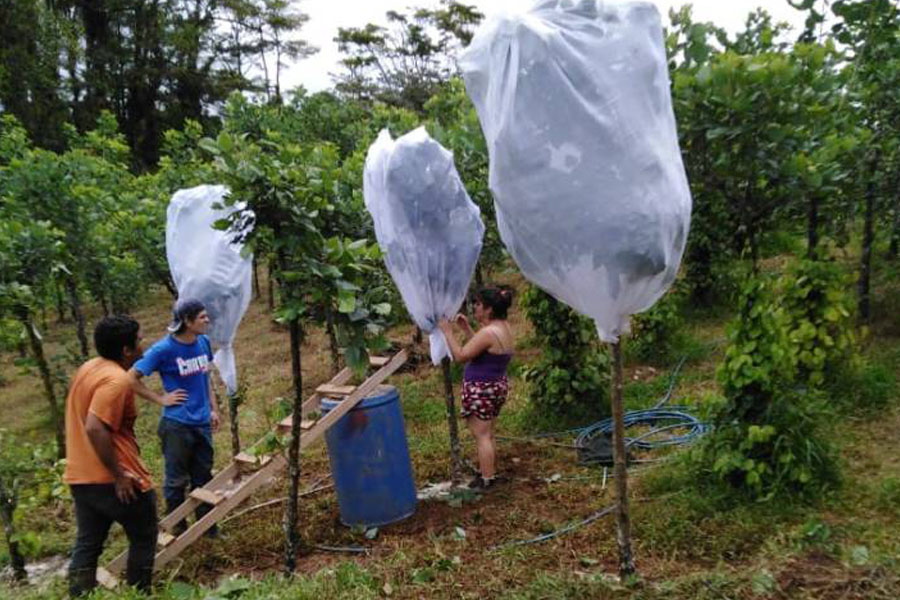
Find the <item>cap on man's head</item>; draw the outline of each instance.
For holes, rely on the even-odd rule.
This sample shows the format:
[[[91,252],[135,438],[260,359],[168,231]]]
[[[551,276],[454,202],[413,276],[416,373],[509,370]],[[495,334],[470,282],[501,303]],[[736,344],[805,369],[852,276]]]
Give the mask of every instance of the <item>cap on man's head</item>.
[[[170,333],[177,333],[185,326],[186,322],[195,319],[205,308],[204,304],[199,300],[194,298],[180,298],[175,303],[173,309],[173,318],[172,322],[167,328]]]

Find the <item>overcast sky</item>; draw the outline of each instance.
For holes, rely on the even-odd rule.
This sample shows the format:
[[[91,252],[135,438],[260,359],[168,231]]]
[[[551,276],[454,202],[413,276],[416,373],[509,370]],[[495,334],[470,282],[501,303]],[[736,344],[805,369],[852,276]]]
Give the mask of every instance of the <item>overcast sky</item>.
[[[411,7],[435,7],[439,5],[439,0],[298,0],[294,0],[302,11],[309,15],[310,19],[302,31],[301,37],[319,49],[318,53],[291,66],[283,76],[283,87],[289,89],[301,84],[312,92],[332,87],[330,73],[338,72],[340,55],[333,40],[339,27],[361,27],[370,22],[382,25],[386,23],[385,12],[392,10],[402,12]],[[798,30],[803,26],[803,14],[790,7],[786,0],[693,0],[695,20],[711,21],[731,32],[741,28],[748,13],[757,7],[764,7],[777,21],[788,21]],[[467,0],[465,3],[474,5],[489,18],[494,13],[520,6],[530,6],[534,0]],[[668,12],[670,8],[680,6],[689,2],[677,0],[652,0],[660,9],[664,24],[668,23]]]

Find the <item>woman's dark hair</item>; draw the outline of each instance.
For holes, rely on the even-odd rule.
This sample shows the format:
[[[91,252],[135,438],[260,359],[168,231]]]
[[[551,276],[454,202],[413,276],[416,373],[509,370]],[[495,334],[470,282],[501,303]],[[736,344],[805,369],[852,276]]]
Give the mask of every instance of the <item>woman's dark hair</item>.
[[[123,347],[135,348],[137,344],[137,336],[139,329],[139,323],[131,316],[118,315],[103,317],[94,328],[94,341],[97,352],[102,357],[116,362],[122,358]]]
[[[474,300],[479,302],[485,307],[491,309],[493,318],[500,319],[506,319],[508,310],[512,303],[513,295],[513,289],[507,286],[499,286],[495,287],[485,287],[478,290],[474,296]]]

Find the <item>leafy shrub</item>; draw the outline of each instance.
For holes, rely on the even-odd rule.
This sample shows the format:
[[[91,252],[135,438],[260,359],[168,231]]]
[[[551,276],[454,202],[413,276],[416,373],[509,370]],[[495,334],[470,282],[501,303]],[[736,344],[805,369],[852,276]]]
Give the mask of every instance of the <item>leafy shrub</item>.
[[[770,280],[756,277],[747,282],[744,289],[739,314],[729,328],[729,345],[717,375],[723,388],[724,400],[714,412],[715,431],[698,448],[699,462],[719,479],[755,498],[768,499],[783,493],[811,493],[836,482],[838,473],[833,449],[822,433],[825,411],[821,395],[793,386],[797,375],[796,348],[788,335],[790,320],[784,311],[776,305]]]
[[[542,350],[541,359],[534,365],[524,370],[524,377],[531,387],[530,400],[538,410],[572,420],[607,415],[608,378],[610,365],[608,353],[599,347],[596,331],[590,319],[582,316],[537,287],[531,286],[522,296],[521,303],[526,315],[533,325],[536,339]]]
[[[683,297],[679,288],[673,287],[652,307],[647,311],[634,315],[631,320],[631,339],[625,347],[629,354],[642,361],[648,361],[657,364],[671,359],[678,341],[678,335],[684,322],[682,317]]]

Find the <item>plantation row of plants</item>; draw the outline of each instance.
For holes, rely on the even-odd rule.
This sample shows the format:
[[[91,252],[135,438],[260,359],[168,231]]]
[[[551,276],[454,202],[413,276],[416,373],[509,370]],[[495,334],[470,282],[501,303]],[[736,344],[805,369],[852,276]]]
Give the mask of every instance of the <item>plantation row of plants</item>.
[[[875,269],[896,270],[900,236],[900,10],[889,0],[832,3],[826,16],[812,0],[797,3],[809,15],[804,32],[788,32],[760,10],[749,16],[745,30],[731,37],[712,23],[695,22],[688,7],[672,13],[667,39],[673,99],[695,209],[682,274],[673,290],[651,310],[634,318],[630,358],[669,366],[684,311],[738,309],[717,376],[722,389],[708,415],[716,428],[687,458],[702,476],[754,498],[814,493],[840,480],[835,453],[823,431],[837,389],[847,396],[843,409],[852,410],[854,382],[867,368],[858,350],[872,316],[871,280]],[[362,197],[362,174],[367,148],[384,127],[397,137],[424,123],[434,138],[453,151],[458,171],[488,228],[476,278],[478,284],[509,265],[497,229],[487,179],[487,151],[475,111],[453,69],[435,70],[441,76],[426,95],[400,76],[326,92],[254,99],[235,93],[221,107],[219,119],[186,120],[160,137],[158,163],[145,169],[112,113],[103,112],[92,128],[60,127],[61,150],[39,146],[10,111],[0,113],[0,348],[39,381],[55,446],[22,444],[20,432],[3,432],[0,466],[0,509],[11,550],[27,541],[14,527],[20,497],[39,502],[65,492],[48,473],[63,455],[63,405],[68,375],[89,353],[87,314],[129,312],[153,288],[174,289],[165,259],[165,210],[174,191],[204,183],[224,183],[231,191],[226,203],[240,208],[218,226],[240,232],[257,265],[276,284],[266,292],[274,316],[290,333],[294,410],[302,403],[301,342],[311,327],[327,331],[333,364],[364,365],[369,351],[385,351],[389,327],[406,320],[402,304],[385,270]],[[543,355],[525,371],[531,401],[539,412],[578,422],[605,414],[610,360],[599,346],[591,323],[534,287],[521,300]],[[344,32],[345,51],[364,67],[394,51],[389,35],[375,39]],[[43,334],[64,321],[73,323],[76,334],[63,351],[47,352]],[[443,33],[465,44],[471,35],[451,20]],[[397,19],[394,26],[409,31],[416,19]],[[444,53],[454,46],[434,44]]]

